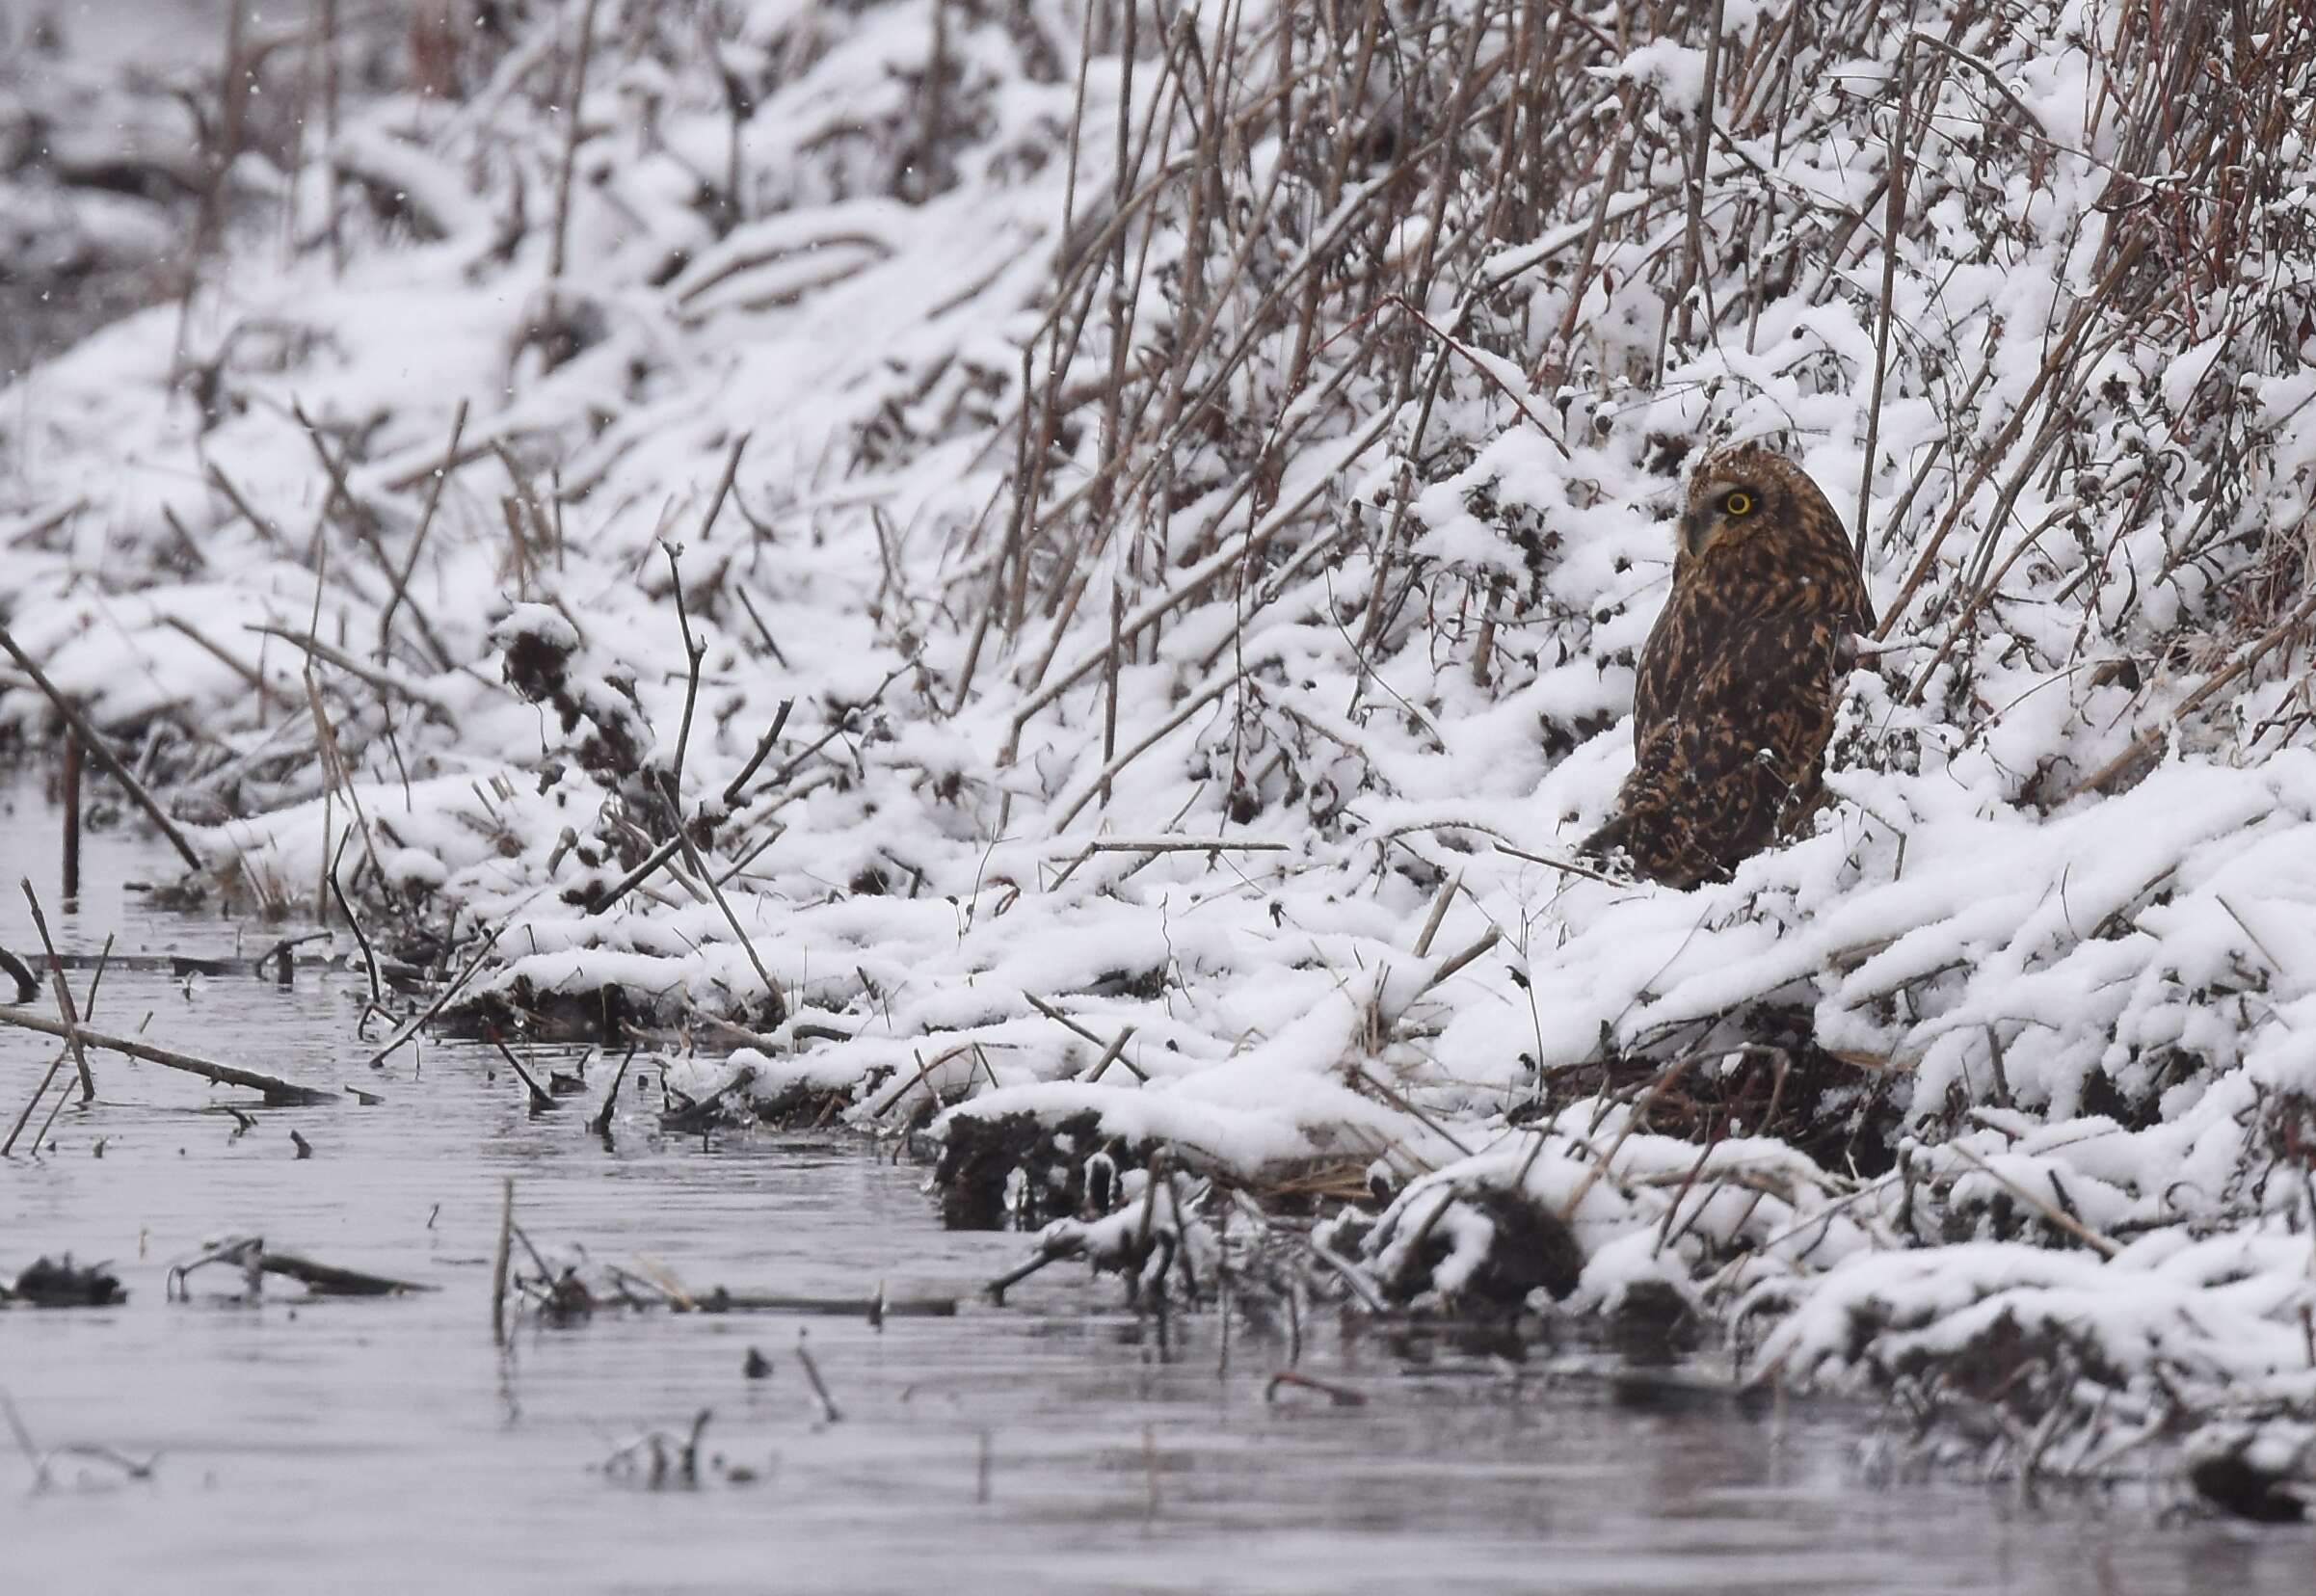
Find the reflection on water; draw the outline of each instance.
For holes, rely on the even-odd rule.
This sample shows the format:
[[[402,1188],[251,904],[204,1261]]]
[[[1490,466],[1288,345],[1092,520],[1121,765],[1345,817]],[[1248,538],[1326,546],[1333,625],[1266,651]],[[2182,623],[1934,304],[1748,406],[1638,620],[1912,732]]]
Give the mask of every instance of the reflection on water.
[[[849,1136],[658,1136],[655,1083],[629,1094],[612,1151],[585,1132],[581,1107],[532,1118],[505,1069],[479,1049],[439,1044],[372,1074],[355,1030],[359,981],[304,973],[296,985],[115,971],[99,994],[97,1023],[324,1087],[360,1085],[383,1104],[259,1112],[246,1132],[198,1079],[99,1055],[96,1105],[65,1109],[40,1157],[0,1162],[0,1272],[10,1277],[43,1250],[112,1261],[133,1295],[110,1311],[0,1311],[0,1382],[43,1448],[77,1442],[160,1459],[151,1483],[31,1492],[31,1469],[0,1441],[0,1543],[13,1588],[85,1591],[728,1590],[1237,1590],[2167,1591],[2303,1589],[2312,1539],[2212,1525],[2150,1529],[2144,1492],[2036,1516],[1969,1485],[1865,1486],[1852,1416],[1745,1414],[1718,1401],[1620,1403],[1597,1381],[1520,1380],[1439,1347],[1424,1362],[1316,1326],[1303,1367],[1369,1394],[1365,1408],[1263,1400],[1284,1348],[1238,1325],[1227,1360],[1211,1315],[1158,1338],[1114,1311],[1116,1290],[1052,1268],[1015,1291],[1008,1309],[894,1321],[609,1315],[564,1332],[524,1328],[502,1356],[489,1340],[489,1274],[501,1176],[517,1178],[520,1222],[535,1239],[710,1287],[808,1295],[963,1294],[1023,1255],[1023,1238],[941,1232],[915,1169],[886,1165]],[[82,903],[59,912],[51,819],[23,785],[0,822],[0,944],[22,949],[31,933],[15,877],[31,874],[66,947],[255,953],[282,932],[150,913],[123,882],[171,876],[166,850],[119,834],[91,838]],[[164,1269],[227,1234],[263,1234],[277,1248],[443,1287],[420,1298],[305,1304],[289,1287],[255,1308],[226,1301],[228,1270],[197,1273],[191,1305],[164,1301]],[[705,1407],[712,1484],[653,1493],[609,1479],[600,1465],[641,1429],[682,1430]],[[11,1120],[52,1054],[44,1038],[0,1029],[0,1112]],[[843,1420],[824,1423],[794,1351],[804,1331]],[[743,1376],[751,1346],[773,1361],[768,1378]]]

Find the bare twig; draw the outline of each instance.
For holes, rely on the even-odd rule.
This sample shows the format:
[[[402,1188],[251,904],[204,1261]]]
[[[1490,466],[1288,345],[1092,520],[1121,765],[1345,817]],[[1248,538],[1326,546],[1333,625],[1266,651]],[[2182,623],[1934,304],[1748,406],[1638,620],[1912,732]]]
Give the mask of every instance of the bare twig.
[[[589,65],[595,41],[595,25],[599,0],[584,0],[574,56],[573,78],[567,106],[566,136],[558,171],[547,276],[551,283],[564,276],[576,152],[583,137],[582,113]]]
[[[493,1035],[491,1040],[526,1089],[530,1109],[535,1113],[551,1110],[561,1105],[551,1094],[542,1087],[501,1039]]]
[[[182,833],[144,786],[113,754],[97,732],[13,639],[5,626],[0,626],[0,645],[50,701],[84,746],[162,832],[190,869],[200,871],[205,864]]]
[[[2115,1259],[2123,1249],[2111,1238],[2094,1231],[2048,1200],[1995,1169],[1972,1150],[1957,1141],[1945,1144],[1948,1150],[2005,1187],[2011,1194],[2035,1209],[2045,1220],[2078,1239],[2106,1259]]]
[[[449,479],[457,467],[460,459],[459,450],[468,415],[468,401],[460,399],[443,461],[431,480],[428,496],[399,573],[389,572],[392,590],[379,621],[377,656],[385,659],[396,612],[406,599],[408,588],[413,576]]]
[[[842,1417],[801,1334],[796,1350],[797,1357],[806,1373],[821,1408],[825,1422],[831,1423],[839,1423]]]
[[[679,807],[675,838],[695,873],[712,896],[737,942],[764,987],[776,1026],[786,1018],[788,1007],[781,987],[773,978],[706,864],[681,823]],[[662,773],[671,805],[677,805],[679,800],[672,773]]]
[[[205,1077],[216,1083],[239,1085],[261,1091],[270,1104],[306,1106],[336,1104],[338,1099],[333,1094],[300,1086],[278,1077],[212,1062],[133,1039],[77,1027],[80,1043]],[[20,1027],[67,1041],[76,1029],[62,1023],[0,1008],[0,1024]]]
[[[386,1058],[412,1039],[444,1008],[481,968],[511,921],[503,921],[487,935],[482,945],[457,976],[418,1014],[406,1023],[368,1061],[369,1068],[381,1067]]]
[[[669,565],[673,593],[687,660],[686,689],[670,780],[670,799],[679,816],[681,812],[680,785],[696,705],[705,645],[696,638],[691,627],[682,584],[679,554],[674,544],[661,544]],[[732,463],[735,469],[739,451],[735,444]]]
[[[728,811],[737,802],[740,793],[777,743],[793,708],[794,699],[785,697],[778,705],[770,727],[748,759],[723,791],[721,805]]]
[[[64,1019],[66,1041],[78,1072],[84,1104],[94,1100],[93,1084],[79,1031],[79,1016],[43,913],[28,876],[20,884],[48,960],[58,1005]]]
[[[502,1177],[502,1209],[493,1259],[491,1314],[493,1345],[505,1345],[505,1304],[510,1269],[514,1201],[514,1178]]]

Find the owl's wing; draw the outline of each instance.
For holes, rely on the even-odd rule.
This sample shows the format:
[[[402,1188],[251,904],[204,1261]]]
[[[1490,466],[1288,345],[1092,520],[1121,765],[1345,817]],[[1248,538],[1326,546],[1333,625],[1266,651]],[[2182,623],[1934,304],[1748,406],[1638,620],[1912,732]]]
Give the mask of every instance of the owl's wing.
[[[1853,629],[1861,636],[1871,637],[1877,629],[1879,625],[1875,606],[1861,575],[1855,579]]]
[[[1681,888],[1717,874],[1769,842],[1789,806],[1813,796],[1835,708],[1835,647],[1846,625],[1827,619],[1771,616],[1727,629],[1687,683],[1675,713],[1638,732],[1636,767],[1619,794],[1617,814],[1584,844],[1597,854],[1623,848],[1640,873]]]
[[[1676,586],[1651,629],[1637,662],[1635,695],[1635,734],[1637,751],[1647,735],[1673,714],[1679,701],[1680,685],[1695,672],[1703,634],[1710,629],[1709,618],[1699,613],[1694,588],[1676,581]]]

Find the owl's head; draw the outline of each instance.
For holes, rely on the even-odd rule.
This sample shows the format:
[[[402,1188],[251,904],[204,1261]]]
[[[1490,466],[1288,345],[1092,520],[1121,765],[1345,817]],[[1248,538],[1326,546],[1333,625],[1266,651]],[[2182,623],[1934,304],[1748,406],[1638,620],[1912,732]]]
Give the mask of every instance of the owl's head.
[[[1813,481],[1797,465],[1758,443],[1742,443],[1708,454],[1692,474],[1678,532],[1681,551],[1692,561],[1717,548],[1768,537],[1805,542],[1828,542],[1837,549],[1846,545],[1838,515]]]

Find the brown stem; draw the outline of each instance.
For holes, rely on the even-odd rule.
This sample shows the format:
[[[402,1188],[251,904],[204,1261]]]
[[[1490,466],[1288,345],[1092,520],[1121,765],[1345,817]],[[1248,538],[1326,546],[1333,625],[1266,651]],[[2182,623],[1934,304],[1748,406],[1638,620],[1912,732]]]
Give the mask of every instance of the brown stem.
[[[561,279],[565,269],[571,202],[576,151],[582,138],[581,109],[594,40],[594,29],[599,0],[586,0],[580,24],[573,82],[568,104],[566,138],[558,173],[556,201],[547,276],[550,282]]]
[[[330,1104],[339,1101],[334,1095],[299,1085],[278,1077],[209,1061],[130,1038],[124,1038],[81,1027],[76,1029],[80,1043],[201,1077],[215,1083],[245,1086],[262,1092],[270,1104],[308,1106]],[[13,1026],[69,1041],[76,1028],[60,1022],[9,1010],[0,1010],[0,1025]]]
[[[430,484],[429,494],[406,558],[397,575],[389,570],[393,589],[379,621],[377,657],[385,659],[396,609],[403,603],[448,481],[459,462],[459,450],[468,413],[468,401],[460,400],[444,459]]]
[[[66,740],[63,778],[63,807],[62,894],[67,902],[77,899],[80,891],[81,797],[83,752],[79,739],[68,734]]]
[[[190,869],[200,871],[205,864],[182,833],[145,787],[113,754],[90,723],[25,652],[5,626],[0,626],[0,650],[5,650],[57,708],[76,736],[106,772],[116,780],[163,833]]]

